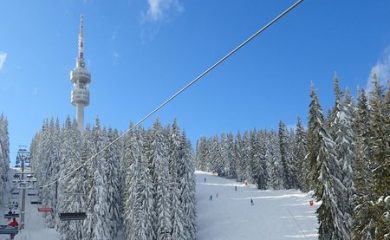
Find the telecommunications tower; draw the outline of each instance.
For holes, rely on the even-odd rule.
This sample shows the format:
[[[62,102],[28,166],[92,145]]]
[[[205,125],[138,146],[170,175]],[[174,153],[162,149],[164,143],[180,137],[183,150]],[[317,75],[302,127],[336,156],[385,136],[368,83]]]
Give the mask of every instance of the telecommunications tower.
[[[88,88],[91,81],[91,75],[85,67],[84,50],[83,17],[82,15],[80,18],[80,28],[78,40],[78,55],[76,61],[76,66],[70,73],[70,78],[73,85],[73,88],[71,92],[71,102],[76,108],[76,117],[78,128],[81,132],[83,130],[84,112],[84,107],[88,106],[90,97]]]

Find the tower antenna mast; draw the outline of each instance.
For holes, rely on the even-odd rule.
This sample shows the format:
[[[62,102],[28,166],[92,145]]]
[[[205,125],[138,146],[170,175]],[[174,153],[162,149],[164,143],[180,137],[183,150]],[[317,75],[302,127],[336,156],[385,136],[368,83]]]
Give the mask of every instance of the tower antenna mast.
[[[76,66],[70,73],[70,78],[73,85],[73,88],[71,92],[71,102],[76,108],[76,119],[78,128],[81,132],[83,130],[84,114],[84,108],[89,105],[90,99],[89,89],[89,85],[91,81],[91,75],[86,68],[85,64],[84,53],[84,19],[82,15],[80,17],[80,27],[78,39],[78,55],[76,61]]]

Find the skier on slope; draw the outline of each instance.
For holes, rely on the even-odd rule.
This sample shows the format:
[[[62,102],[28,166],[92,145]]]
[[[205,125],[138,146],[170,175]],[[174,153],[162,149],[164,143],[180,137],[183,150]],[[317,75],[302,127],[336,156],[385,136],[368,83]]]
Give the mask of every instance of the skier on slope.
[[[254,206],[254,202],[252,198],[250,200],[251,206]]]

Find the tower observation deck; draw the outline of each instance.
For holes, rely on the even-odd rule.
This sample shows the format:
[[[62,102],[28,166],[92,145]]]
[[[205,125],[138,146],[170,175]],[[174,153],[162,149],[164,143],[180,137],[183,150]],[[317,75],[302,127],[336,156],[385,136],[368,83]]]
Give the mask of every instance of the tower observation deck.
[[[89,85],[91,81],[91,75],[88,71],[85,66],[84,51],[84,24],[83,15],[80,18],[80,28],[78,40],[78,55],[76,61],[76,66],[70,73],[70,77],[73,87],[71,93],[71,102],[76,108],[76,118],[79,131],[83,130],[84,114],[84,108],[89,105],[90,98],[89,89]]]

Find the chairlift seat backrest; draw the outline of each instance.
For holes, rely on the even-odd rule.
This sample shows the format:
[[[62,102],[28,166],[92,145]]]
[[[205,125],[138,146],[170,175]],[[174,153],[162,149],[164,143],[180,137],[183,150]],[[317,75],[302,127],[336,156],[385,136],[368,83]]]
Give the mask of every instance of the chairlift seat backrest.
[[[76,212],[72,213],[59,213],[59,217],[61,221],[65,221],[78,220],[82,220],[86,219],[87,216],[85,212]]]
[[[18,228],[16,227],[12,227],[5,225],[1,225],[0,228],[0,234],[18,234]]]
[[[53,208],[43,207],[42,208],[38,208],[38,212],[47,212],[45,213],[49,212],[53,212]]]
[[[10,219],[11,218],[18,218],[19,217],[19,213],[14,213],[10,214],[6,213],[5,215],[4,213],[4,218]]]
[[[34,205],[38,205],[43,203],[40,201],[31,201],[30,203]]]

